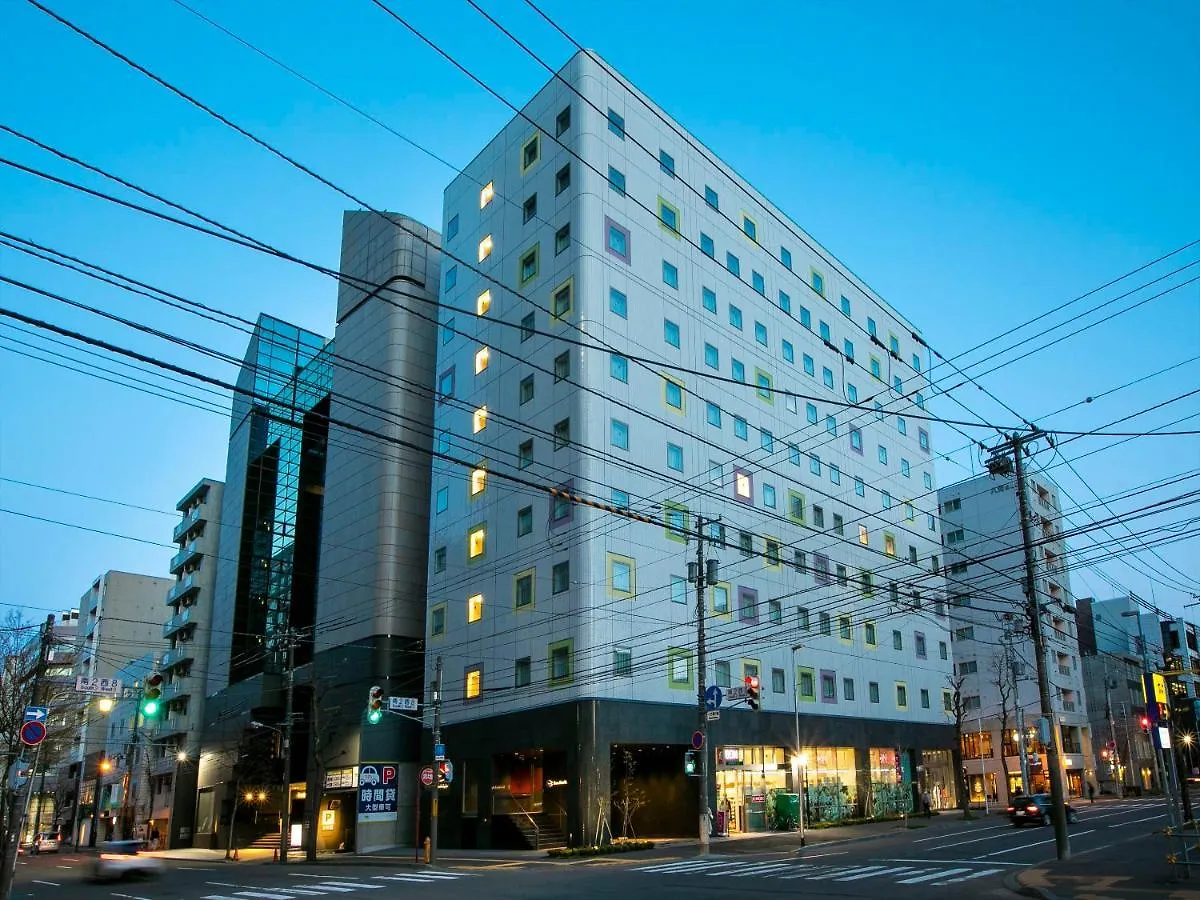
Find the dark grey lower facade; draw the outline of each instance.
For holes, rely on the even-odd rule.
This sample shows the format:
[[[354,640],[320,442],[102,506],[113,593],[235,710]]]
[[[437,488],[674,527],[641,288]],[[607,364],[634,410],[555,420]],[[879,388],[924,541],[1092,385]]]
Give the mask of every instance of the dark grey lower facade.
[[[607,830],[615,836],[689,836],[695,834],[699,810],[699,777],[685,773],[685,757],[697,728],[697,710],[685,706],[588,699],[450,725],[441,733],[455,777],[439,794],[439,841],[442,846],[467,848],[592,843]],[[808,821],[888,814],[917,808],[922,792],[929,790],[935,807],[954,806],[953,725],[799,714],[800,748],[796,747],[797,720],[792,714],[757,712],[734,708],[709,725],[708,796],[723,829],[748,832],[782,826],[772,807],[776,794],[803,794]],[[429,808],[429,792],[423,792],[423,830]]]

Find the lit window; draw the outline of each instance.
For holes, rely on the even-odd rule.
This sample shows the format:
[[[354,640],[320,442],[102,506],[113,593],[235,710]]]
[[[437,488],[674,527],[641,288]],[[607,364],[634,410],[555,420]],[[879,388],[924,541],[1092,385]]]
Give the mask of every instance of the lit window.
[[[468,670],[466,673],[465,690],[465,699],[475,699],[480,696],[481,688],[481,678],[482,674],[480,669],[476,667]]]
[[[869,546],[869,533],[867,527],[863,525],[858,525],[859,539],[859,543],[865,546]]]
[[[488,367],[490,354],[490,350],[486,347],[482,347],[475,353],[475,375],[482,373]]]
[[[469,531],[468,536],[468,558],[474,559],[484,555],[486,548],[486,525],[479,525]]]
[[[489,311],[492,301],[491,290],[485,290],[477,296],[477,316],[483,316]]]
[[[490,256],[493,248],[493,240],[491,235],[487,235],[479,241],[478,250],[478,259],[481,263]]]
[[[493,200],[495,193],[493,183],[489,182],[480,190],[480,209],[484,208]]]
[[[896,556],[896,544],[894,535],[889,534],[884,534],[884,549],[886,554],[890,556]]]
[[[468,623],[473,623],[478,621],[482,618],[484,598],[482,594],[474,594],[469,597],[467,603],[467,615]]]
[[[487,481],[487,473],[485,468],[478,467],[472,470],[470,478],[470,492],[473,497],[481,493],[485,490]]]
[[[486,428],[487,422],[487,406],[477,408],[473,414],[473,433],[478,433]]]
[[[752,484],[752,479],[749,473],[738,470],[735,473],[734,483],[736,496],[740,499],[747,500],[752,500],[753,493]]]
[[[678,289],[679,285],[678,267],[664,260],[662,264],[662,272],[663,282],[670,287]]]

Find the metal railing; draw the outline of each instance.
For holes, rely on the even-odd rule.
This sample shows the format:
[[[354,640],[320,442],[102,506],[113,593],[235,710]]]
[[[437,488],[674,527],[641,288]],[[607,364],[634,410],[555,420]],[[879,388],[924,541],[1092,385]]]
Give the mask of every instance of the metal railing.
[[[540,829],[536,821],[529,811],[526,810],[516,798],[510,792],[507,796],[511,807],[515,807],[516,811],[525,817],[528,821],[534,832],[534,850],[540,850]],[[511,811],[507,814],[512,815]]]

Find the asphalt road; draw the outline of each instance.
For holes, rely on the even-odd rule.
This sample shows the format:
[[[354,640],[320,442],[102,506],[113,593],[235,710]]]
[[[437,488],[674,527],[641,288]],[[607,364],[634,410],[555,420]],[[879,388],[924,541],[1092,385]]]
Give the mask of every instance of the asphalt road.
[[[171,861],[162,878],[98,885],[87,880],[88,856],[66,853],[21,860],[14,887],[15,900],[361,900],[363,895],[388,900],[395,896],[449,900],[541,898],[717,898],[783,895],[814,897],[876,898],[885,889],[891,898],[1012,898],[1005,877],[1054,857],[1053,831],[1046,827],[1014,828],[996,816],[968,822],[937,820],[928,828],[918,819],[910,830],[892,829],[868,840],[816,843],[797,849],[794,836],[722,843],[704,858],[686,845],[624,857],[605,857],[566,864],[535,859],[489,863],[479,860],[448,860],[436,868],[353,860],[321,865]],[[1165,812],[1160,800],[1112,801],[1080,808],[1080,822],[1070,828],[1074,856],[1105,851],[1105,860],[1118,852],[1123,841],[1162,826]]]

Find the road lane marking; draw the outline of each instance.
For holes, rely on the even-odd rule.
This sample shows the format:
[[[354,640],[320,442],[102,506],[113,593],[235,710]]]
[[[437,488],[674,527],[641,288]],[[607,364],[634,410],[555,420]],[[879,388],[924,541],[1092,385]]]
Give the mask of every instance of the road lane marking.
[[[291,872],[289,874],[295,877],[300,877],[326,879],[343,880],[349,880],[342,876],[334,875]]]
[[[906,866],[895,867],[877,866],[873,866],[867,871],[863,871],[844,877],[835,878],[833,881],[838,882],[846,882],[900,873],[911,873],[914,867]]]
[[[1018,863],[999,861],[991,861],[984,863],[976,859],[970,859],[962,860],[958,859],[948,860],[930,860],[928,857],[923,859],[886,859],[881,861],[889,862],[910,863],[919,863],[928,866],[931,862],[957,864],[961,863],[993,865],[1003,866],[1028,867],[1032,865],[1031,863]]]
[[[348,887],[352,889],[360,888],[367,889],[384,889],[383,885],[376,885],[365,882],[335,881],[327,881],[321,883],[321,887],[330,887],[337,886]]]
[[[950,848],[983,841],[994,840],[999,836],[988,836],[947,844],[932,846],[925,849],[932,851]]]
[[[1055,842],[1055,837],[1047,840],[1026,844],[1022,844],[1015,847],[989,854],[985,854],[982,858],[987,859],[994,856],[1003,855],[1031,847],[1042,845]],[[1086,834],[1093,833],[1094,829],[1074,833],[1076,837],[1080,837]]]
[[[58,864],[55,868],[62,869],[72,869],[73,867],[74,866]]]
[[[291,896],[287,894],[265,891],[242,890],[234,892],[236,896],[242,897],[259,898],[262,900],[294,900]]]
[[[967,867],[958,867],[956,868],[937,870],[929,874],[919,874],[909,878],[899,880],[897,883],[902,884],[916,884],[972,871]],[[999,871],[998,868],[992,871]]]
[[[34,879],[30,880],[34,883],[36,883],[50,886],[59,887],[61,884],[52,882]]]
[[[272,886],[270,890],[292,894],[314,896],[323,896],[326,892],[319,889],[305,888],[296,888],[292,887],[282,888]]]
[[[138,897],[134,895],[130,895],[122,893],[112,892],[111,896],[123,898],[126,900],[149,900],[149,898]]]
[[[396,881],[410,883],[414,882],[421,883],[435,883],[437,879],[427,877],[423,875],[412,874],[414,875],[404,875],[376,876],[376,877],[392,881]]]
[[[186,867],[180,866],[175,868],[179,870],[186,871],[208,871],[212,870],[212,867]]]
[[[806,860],[830,856],[845,855],[849,853],[849,851],[835,851],[833,852],[814,854],[806,854],[801,858]]]
[[[1153,819],[1163,818],[1165,815],[1165,811],[1147,817],[1122,823],[1114,823],[1118,828],[1125,825],[1136,824],[1142,822],[1149,821]]]
[[[966,875],[941,881],[934,882],[936,886],[960,883],[1000,872],[1002,870],[998,868],[991,868],[982,870]]]
[[[944,838],[954,835],[947,835],[943,834],[914,840],[913,843],[918,843],[946,839]],[[971,829],[971,833],[979,833],[982,831],[989,831],[998,830],[1011,827],[1010,825],[999,825],[977,830],[975,829]]]
[[[210,885],[232,887],[240,887],[241,885],[233,883],[220,882],[212,881],[206,881],[205,883]]]

